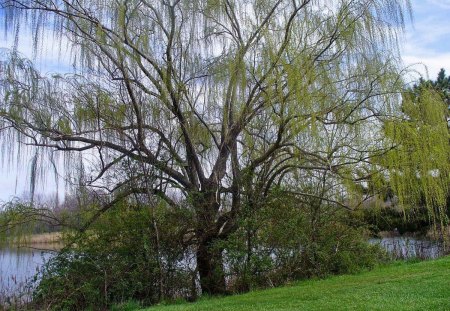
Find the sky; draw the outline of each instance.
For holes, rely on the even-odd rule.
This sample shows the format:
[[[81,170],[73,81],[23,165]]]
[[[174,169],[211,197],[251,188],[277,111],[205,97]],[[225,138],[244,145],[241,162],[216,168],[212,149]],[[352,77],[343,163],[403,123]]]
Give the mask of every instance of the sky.
[[[429,78],[435,79],[440,69],[445,68],[448,74],[450,71],[450,29],[449,25],[450,9],[450,0],[412,0],[413,10],[413,23],[408,23],[405,36],[402,43],[402,56],[404,64],[418,71],[423,75],[429,74]]]
[[[450,73],[450,29],[449,25],[450,7],[450,0],[412,0],[413,12],[413,22],[407,21],[405,34],[400,43],[401,47],[401,54],[404,66],[417,71],[416,78],[419,74],[426,78],[435,79],[441,67]],[[0,161],[0,203],[10,200],[17,196],[22,196],[29,188],[29,175],[31,164],[31,157],[23,159],[20,163],[16,162],[8,164],[4,161]],[[70,64],[64,61],[66,52],[52,49],[53,45],[44,43],[38,57],[37,68],[44,72],[66,72],[70,70]],[[27,57],[32,58],[32,34],[24,32],[18,46],[18,50]],[[45,182],[41,182],[36,191],[49,195],[55,192],[57,186],[51,177]],[[0,48],[12,48],[12,35],[5,37],[3,29],[3,21],[0,21]],[[48,42],[52,41],[51,34],[48,38]],[[3,17],[0,11],[0,20]]]

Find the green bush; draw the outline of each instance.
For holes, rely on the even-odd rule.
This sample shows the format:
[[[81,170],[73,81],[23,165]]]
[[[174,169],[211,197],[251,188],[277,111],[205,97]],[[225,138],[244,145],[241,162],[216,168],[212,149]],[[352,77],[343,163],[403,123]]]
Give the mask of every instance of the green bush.
[[[87,231],[82,234],[72,234],[67,237],[73,244],[63,250],[45,266],[39,278],[40,281],[34,294],[34,303],[38,306],[44,306],[48,309],[59,310],[103,310],[116,303],[118,309],[120,303],[130,301],[139,301],[146,306],[164,299],[181,296],[185,297],[190,293],[191,277],[181,265],[186,251],[180,242],[184,235],[182,227],[178,226],[177,219],[183,219],[190,215],[180,215],[181,210],[169,210],[163,207],[155,208],[153,212],[149,206],[118,206],[105,214]],[[154,222],[165,224],[158,227],[159,249],[157,247]]]
[[[40,281],[34,294],[35,307],[57,310],[102,310],[110,308],[117,310],[131,309],[137,303],[143,306],[182,299],[196,299],[198,292],[198,277],[194,262],[187,261],[196,256],[190,232],[194,220],[189,208],[177,208],[162,206],[143,206],[121,205],[107,212],[85,232],[68,234],[66,239],[73,242],[47,264],[39,277]],[[331,274],[350,273],[372,267],[384,256],[378,247],[369,245],[360,218],[351,213],[330,204],[301,203],[287,196],[274,196],[260,206],[243,206],[236,231],[216,244],[223,252],[228,287],[231,292],[244,292],[252,289],[278,285],[304,278],[321,277]]]
[[[321,277],[331,274],[351,273],[372,267],[386,258],[385,253],[378,247],[367,243],[367,231],[361,224],[358,217],[351,212],[325,204],[318,207],[313,205],[301,204],[287,198],[279,198],[259,209],[257,213],[248,213],[248,218],[243,218],[240,230],[234,234],[222,245],[226,250],[230,285],[235,292],[242,292],[254,288],[276,286],[299,279],[314,277]]]

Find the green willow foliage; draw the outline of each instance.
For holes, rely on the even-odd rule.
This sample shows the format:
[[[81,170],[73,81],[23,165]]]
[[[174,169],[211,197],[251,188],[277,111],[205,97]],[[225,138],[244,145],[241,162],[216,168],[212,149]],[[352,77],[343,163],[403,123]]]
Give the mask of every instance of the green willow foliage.
[[[444,99],[443,94],[425,82],[404,94],[402,106],[402,114],[399,119],[385,123],[385,132],[388,140],[397,146],[380,161],[389,169],[389,180],[394,192],[398,196],[400,206],[415,205],[426,205],[435,224],[447,225],[449,221],[447,207],[450,190],[450,136],[448,119],[448,103]]]

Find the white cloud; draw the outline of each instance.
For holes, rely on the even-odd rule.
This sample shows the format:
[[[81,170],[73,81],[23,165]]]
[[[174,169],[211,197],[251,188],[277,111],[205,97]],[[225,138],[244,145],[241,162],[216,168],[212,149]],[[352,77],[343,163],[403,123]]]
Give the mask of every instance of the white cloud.
[[[405,35],[405,40],[402,49],[402,56],[404,65],[410,66],[426,78],[435,79],[440,69],[443,68],[450,72],[450,54],[449,50],[450,36],[450,29],[448,26],[447,10],[450,10],[450,0],[417,0],[413,2],[413,7],[415,18],[413,25],[408,25]]]
[[[418,71],[424,78],[429,79],[436,79],[437,75],[441,68],[446,69],[447,73],[450,73],[450,53],[444,53],[433,55],[432,54],[426,55],[404,55],[403,58],[404,64],[414,70]]]

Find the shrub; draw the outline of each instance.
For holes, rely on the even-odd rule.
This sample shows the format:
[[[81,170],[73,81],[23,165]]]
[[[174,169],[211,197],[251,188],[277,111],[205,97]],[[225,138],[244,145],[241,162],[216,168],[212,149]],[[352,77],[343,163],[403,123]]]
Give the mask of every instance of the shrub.
[[[324,204],[320,208],[285,199],[277,200],[262,208],[258,213],[250,214],[249,219],[244,219],[240,230],[230,237],[228,241],[224,242],[226,251],[230,287],[236,292],[241,292],[254,288],[279,285],[302,278],[321,277],[331,274],[351,273],[364,269],[370,268],[386,258],[384,253],[378,246],[368,245],[366,230],[351,212]]]
[[[36,305],[55,310],[82,310],[86,309],[101,310],[108,308],[113,304],[118,304],[129,301],[139,301],[146,305],[177,296],[187,296],[190,291],[190,276],[182,261],[186,252],[179,240],[183,238],[182,227],[177,225],[177,219],[184,219],[187,215],[180,215],[179,211],[169,210],[164,207],[155,207],[154,212],[147,206],[118,206],[106,213],[87,231],[82,234],[71,234],[66,238],[74,243],[60,252],[56,257],[49,261],[41,273],[40,281],[34,294],[34,301]],[[164,226],[158,227],[159,244],[155,242],[156,236],[154,221],[164,223]]]

